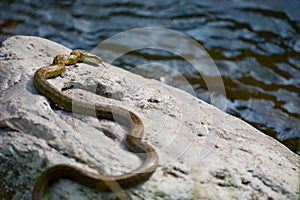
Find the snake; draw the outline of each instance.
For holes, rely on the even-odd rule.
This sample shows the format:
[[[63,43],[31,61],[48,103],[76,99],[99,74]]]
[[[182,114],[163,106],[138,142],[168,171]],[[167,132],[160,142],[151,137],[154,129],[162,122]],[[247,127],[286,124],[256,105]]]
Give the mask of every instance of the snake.
[[[34,84],[37,90],[51,101],[69,112],[75,112],[81,114],[95,116],[99,119],[107,119],[118,123],[125,126],[128,131],[125,137],[125,145],[128,150],[136,154],[142,159],[142,163],[136,168],[131,171],[118,175],[108,175],[91,172],[70,164],[57,164],[50,167],[43,171],[38,177],[34,185],[32,196],[32,200],[42,200],[45,195],[47,188],[60,179],[68,179],[88,187],[101,191],[113,191],[112,185],[116,185],[124,189],[137,186],[148,180],[156,170],[158,165],[158,155],[155,149],[143,139],[144,128],[142,120],[132,111],[113,105],[98,103],[93,104],[85,101],[75,99],[65,94],[59,89],[51,84],[47,79],[56,77],[60,75],[64,72],[67,65],[75,65],[76,63],[85,62],[98,65],[103,63],[102,59],[96,55],[81,49],[75,49],[68,55],[60,54],[55,57],[52,64],[41,67],[34,73]],[[72,111],[72,107],[76,107],[76,109]]]

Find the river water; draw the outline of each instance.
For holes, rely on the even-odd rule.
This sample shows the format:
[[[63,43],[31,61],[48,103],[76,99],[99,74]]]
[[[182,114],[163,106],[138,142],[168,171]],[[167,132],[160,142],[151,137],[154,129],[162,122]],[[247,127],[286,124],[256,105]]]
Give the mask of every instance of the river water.
[[[39,0],[9,0],[0,2],[0,42],[11,36],[19,34],[40,36],[60,43],[72,49],[77,48],[91,50],[102,41],[118,33],[135,28],[152,26],[157,27],[162,27],[178,31],[191,37],[204,47],[216,64],[220,73],[225,86],[227,112],[241,118],[267,134],[282,142],[295,152],[297,151],[300,128],[300,34],[300,1],[294,0],[237,1],[233,0],[219,1],[215,0],[205,1],[184,1],[174,0],[156,1],[135,1],[109,0],[105,1],[89,0],[57,0],[53,1]],[[196,96],[210,103],[209,92],[202,77],[183,60],[171,53],[153,49],[132,51],[116,60],[113,64],[129,70],[136,67],[136,71],[146,77],[157,79],[182,89],[187,89],[187,82],[182,82],[178,77],[162,67],[155,67],[155,71],[150,67],[139,67],[146,63],[160,63],[181,73],[192,87]],[[135,42],[133,38],[127,42]]]

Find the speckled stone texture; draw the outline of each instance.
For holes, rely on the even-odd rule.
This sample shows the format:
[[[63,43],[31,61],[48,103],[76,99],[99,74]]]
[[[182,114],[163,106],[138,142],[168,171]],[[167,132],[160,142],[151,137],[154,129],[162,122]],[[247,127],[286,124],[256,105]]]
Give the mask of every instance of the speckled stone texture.
[[[270,199],[299,199],[299,157],[281,144],[242,121],[178,89],[173,88],[155,80],[146,79],[106,63],[105,66],[94,66],[84,63],[69,66],[63,75],[49,80],[52,84],[76,98],[91,102],[99,102],[123,107],[136,113],[142,118],[145,126],[145,139],[157,150],[159,157],[159,167],[147,183],[124,191],[130,199]],[[137,156],[125,149],[123,142],[127,130],[114,122],[103,120],[98,120],[91,116],[83,116],[66,112],[38,92],[33,85],[33,74],[39,67],[51,64],[53,57],[58,54],[69,54],[71,50],[58,44],[42,38],[25,36],[14,36],[3,42],[0,53],[0,199],[30,199],[35,181],[42,171],[57,163],[69,163],[91,171],[117,175],[133,169],[142,162]],[[116,194],[99,192],[68,180],[60,180],[52,186],[48,194],[51,199],[115,199]]]

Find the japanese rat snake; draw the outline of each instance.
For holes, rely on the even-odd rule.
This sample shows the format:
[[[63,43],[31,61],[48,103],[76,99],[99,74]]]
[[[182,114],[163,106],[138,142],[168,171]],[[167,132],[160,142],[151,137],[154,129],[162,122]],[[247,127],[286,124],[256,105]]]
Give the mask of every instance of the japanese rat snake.
[[[117,122],[128,127],[129,132],[126,136],[125,145],[130,151],[138,154],[143,160],[142,164],[131,172],[113,176],[93,173],[69,164],[61,164],[55,165],[45,170],[38,178],[35,184],[32,196],[32,200],[41,200],[43,197],[48,186],[59,179],[64,178],[70,179],[91,188],[100,190],[101,191],[112,191],[111,185],[116,184],[122,188],[126,188],[135,186],[149,179],[156,169],[158,165],[158,156],[154,148],[142,140],[144,129],[141,119],[134,113],[123,108],[110,105],[97,103],[93,104],[73,99],[69,96],[63,93],[58,89],[49,83],[46,79],[58,76],[65,70],[65,65],[70,65],[75,64],[78,62],[87,62],[95,64],[103,64],[101,58],[88,52],[81,50],[73,50],[70,55],[57,55],[54,59],[53,64],[48,66],[39,68],[35,73],[34,78],[34,84],[38,91],[49,98],[53,102],[64,108],[67,111],[72,111],[72,107],[76,106],[76,113],[91,115],[95,115],[99,118],[113,120],[113,122],[115,117]]]

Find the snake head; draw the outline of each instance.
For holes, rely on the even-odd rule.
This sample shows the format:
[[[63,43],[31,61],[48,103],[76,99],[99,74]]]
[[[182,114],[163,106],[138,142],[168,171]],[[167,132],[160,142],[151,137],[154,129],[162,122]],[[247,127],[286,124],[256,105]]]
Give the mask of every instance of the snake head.
[[[89,52],[79,49],[78,49],[71,51],[71,55],[77,56],[78,58],[78,62],[87,62],[89,63],[98,65],[101,64],[103,65],[103,60],[98,56]]]

